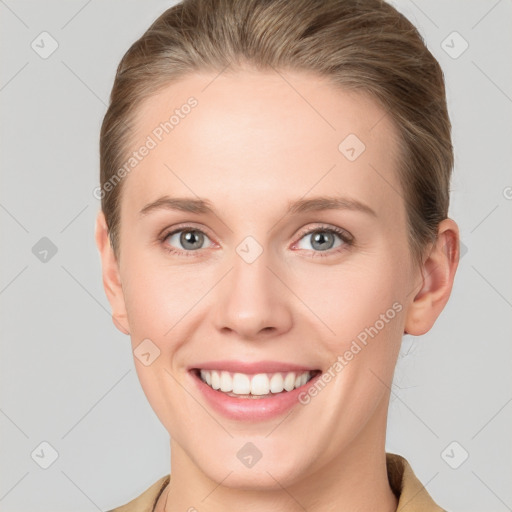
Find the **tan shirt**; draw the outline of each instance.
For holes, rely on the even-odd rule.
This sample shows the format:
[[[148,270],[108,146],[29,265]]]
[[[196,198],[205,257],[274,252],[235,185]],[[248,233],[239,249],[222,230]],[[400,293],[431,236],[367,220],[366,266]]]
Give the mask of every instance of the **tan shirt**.
[[[436,505],[424,487],[414,474],[411,467],[406,459],[396,454],[386,453],[388,477],[392,489],[399,501],[398,502],[397,512],[446,512],[445,510]],[[161,478],[140,495],[126,504],[107,512],[153,512],[157,501],[160,495],[170,481],[170,474]]]

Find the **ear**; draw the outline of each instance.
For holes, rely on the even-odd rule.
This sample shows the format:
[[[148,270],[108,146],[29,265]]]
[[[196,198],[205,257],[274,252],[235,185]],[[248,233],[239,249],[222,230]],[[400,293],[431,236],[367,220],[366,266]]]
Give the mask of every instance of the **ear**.
[[[101,209],[97,216],[96,222],[95,235],[96,244],[100,253],[102,265],[102,275],[103,285],[112,310],[112,319],[114,324],[123,334],[130,334],[125,304],[118,263],[110,242],[106,221],[103,213]]]
[[[405,324],[405,332],[416,336],[424,334],[430,330],[446,304],[450,296],[459,259],[459,233],[457,224],[451,219],[447,218],[440,223],[438,229],[438,237],[421,268],[421,283],[419,290],[415,290],[416,295],[407,312]]]

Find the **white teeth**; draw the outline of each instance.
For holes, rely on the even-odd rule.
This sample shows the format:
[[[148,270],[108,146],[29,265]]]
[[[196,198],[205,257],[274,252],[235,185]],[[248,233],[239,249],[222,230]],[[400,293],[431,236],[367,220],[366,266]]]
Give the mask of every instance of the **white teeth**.
[[[281,374],[274,374],[270,380],[270,391],[273,393],[279,393],[283,391],[284,389],[284,384],[283,379]]]
[[[203,381],[209,383],[207,384],[211,385],[211,373],[204,371],[206,370],[200,370],[200,376]],[[208,375],[210,382],[208,382],[207,376],[207,372],[208,374]]]
[[[231,378],[228,372],[224,371],[222,371],[220,375],[220,390],[224,392],[231,392],[233,389],[233,383]]]
[[[303,385],[311,379],[311,372],[308,371],[299,373],[293,372],[283,373],[279,372],[271,374],[262,373],[253,375],[249,375],[241,373],[232,373],[227,371],[207,370],[200,369],[200,373],[201,379],[212,388],[227,393],[239,395],[257,395],[259,396],[280,393],[284,391],[290,391]]]
[[[294,389],[295,385],[295,373],[292,372],[287,374],[285,379],[284,380],[284,388],[286,391],[290,391]]]
[[[211,372],[211,387],[216,390],[218,390],[220,387],[220,378],[218,373],[214,371],[215,372]]]
[[[251,391],[251,383],[250,378],[246,375],[239,373],[235,373],[232,380],[232,386],[235,393],[240,394],[249,394]]]
[[[256,395],[265,395],[269,393],[270,389],[270,385],[269,380],[266,374],[257,374],[252,377],[251,384],[251,394]]]

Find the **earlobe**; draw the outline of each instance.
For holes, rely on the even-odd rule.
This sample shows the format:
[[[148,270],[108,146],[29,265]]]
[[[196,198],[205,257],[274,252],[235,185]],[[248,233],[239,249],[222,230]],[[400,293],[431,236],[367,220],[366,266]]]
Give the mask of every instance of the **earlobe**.
[[[459,233],[457,224],[451,219],[447,218],[440,223],[438,229],[438,237],[423,265],[421,269],[422,281],[421,287],[417,290],[413,301],[408,309],[404,329],[408,334],[419,336],[429,331],[444,308],[450,296],[459,259]]]
[[[130,333],[123,292],[117,259],[111,246],[106,221],[103,213],[101,209],[97,216],[95,231],[95,239],[100,255],[102,267],[102,278],[104,289],[112,309],[112,319],[115,326],[123,333],[128,335]]]

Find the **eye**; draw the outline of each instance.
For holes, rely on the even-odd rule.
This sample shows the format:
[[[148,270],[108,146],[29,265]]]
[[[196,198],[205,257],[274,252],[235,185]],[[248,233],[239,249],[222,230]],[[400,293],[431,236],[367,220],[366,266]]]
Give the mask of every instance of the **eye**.
[[[345,230],[335,227],[320,226],[302,233],[299,241],[293,246],[304,250],[313,251],[313,256],[328,256],[342,251],[348,247],[353,245],[354,241],[353,237]],[[207,234],[201,230],[192,226],[182,226],[164,234],[160,240],[166,250],[171,253],[186,256],[198,256],[200,252],[199,250],[214,246]],[[209,245],[205,246],[205,241],[209,241]]]
[[[174,230],[163,235],[162,242],[166,250],[172,253],[184,254],[185,256],[193,255],[188,253],[194,252],[204,248],[205,240],[210,240],[208,236],[201,230],[189,226]]]
[[[327,256],[341,251],[353,244],[353,237],[347,232],[339,228],[321,226],[303,233],[299,241],[296,245],[298,249],[313,250],[316,254],[313,256]],[[318,254],[318,252],[326,252],[326,254]]]

